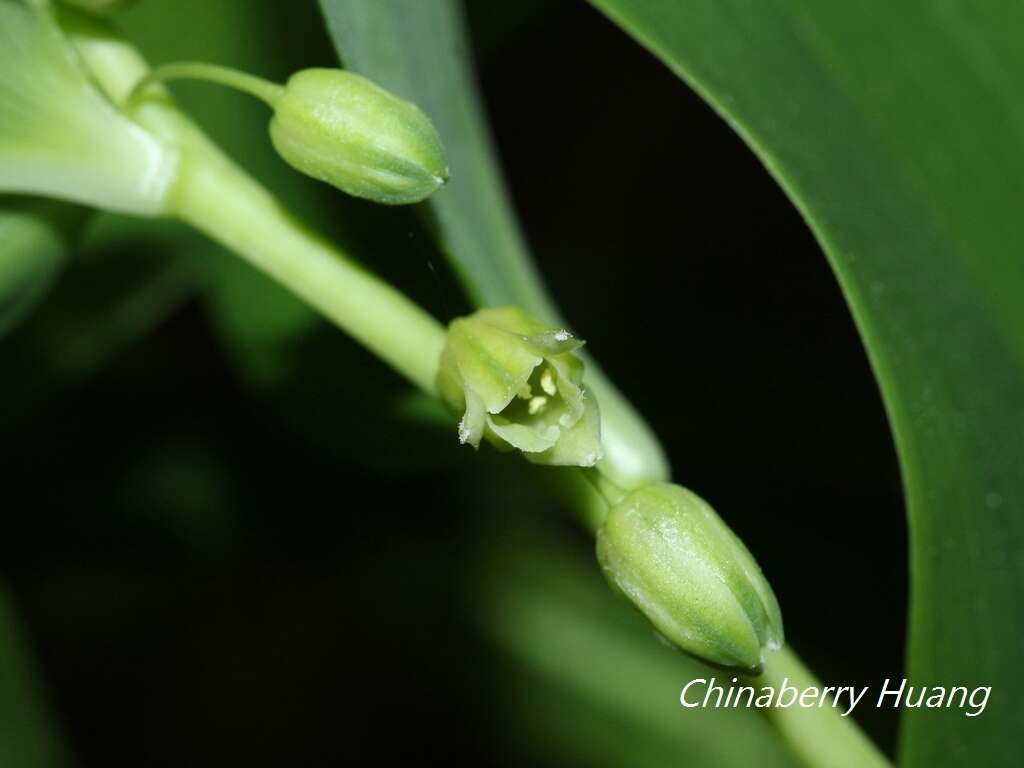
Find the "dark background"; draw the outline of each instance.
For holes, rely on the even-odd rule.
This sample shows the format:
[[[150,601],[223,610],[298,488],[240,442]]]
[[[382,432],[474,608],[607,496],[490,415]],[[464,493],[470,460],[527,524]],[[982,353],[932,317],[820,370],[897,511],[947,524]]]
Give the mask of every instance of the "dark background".
[[[53,348],[90,321],[93,306],[157,263],[169,246],[145,239],[163,224],[128,225],[117,246],[71,268],[42,311],[0,349],[5,404],[0,446],[6,511],[0,563],[20,608],[54,709],[81,765],[215,765],[327,764],[346,759],[417,759],[428,764],[547,764],[539,755],[515,751],[515,728],[493,723],[488,682],[506,667],[481,638],[465,608],[465,565],[486,542],[542,537],[590,562],[591,540],[509,460],[457,451],[450,433],[397,418],[389,406],[406,391],[401,383],[332,328],[316,324],[269,355],[226,343],[207,301],[186,292],[155,330],[69,375]],[[470,20],[483,92],[514,199],[544,275],[574,327],[663,439],[679,481],[707,497],[753,551],[783,604],[788,639],[823,679],[867,686],[901,674],[906,602],[906,540],[896,460],[877,389],[840,291],[808,229],[754,156],[696,95],[597,13],[580,3],[470,3]],[[378,235],[380,251],[357,253],[445,318],[466,306],[414,213],[378,210],[298,180],[296,188],[343,241],[352,232]],[[314,10],[297,12],[268,66],[282,71],[332,62],[332,53]],[[895,715],[863,708],[859,719],[888,752],[896,745]],[[257,116],[252,131],[253,164],[274,163]]]

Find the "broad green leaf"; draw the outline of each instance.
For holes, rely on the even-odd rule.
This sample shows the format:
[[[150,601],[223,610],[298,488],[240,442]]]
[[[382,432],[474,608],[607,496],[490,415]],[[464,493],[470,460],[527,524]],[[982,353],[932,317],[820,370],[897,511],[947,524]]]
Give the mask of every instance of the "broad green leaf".
[[[46,293],[67,257],[68,240],[72,230],[85,215],[71,205],[7,198],[0,206],[0,338],[28,313]]]
[[[985,714],[968,719],[959,709],[905,709],[900,762],[907,766],[961,765],[1020,766],[1024,756],[1015,734],[1024,717],[1024,665],[1020,660],[1024,605],[1018,594],[1024,579],[1024,275],[1020,205],[1024,192],[1024,5],[1012,2],[820,2],[806,0],[592,0],[600,8],[710,102],[754,150],[800,210],[828,256],[851,308],[883,393],[900,457],[910,518],[912,582],[908,673],[914,685],[994,686]],[[870,595],[850,621],[871,621]]]
[[[535,317],[552,324],[564,324],[534,267],[505,189],[475,85],[458,4],[453,0],[320,0],[333,40],[345,65],[420,106],[435,123],[449,158],[450,181],[426,203],[436,219],[441,246],[477,306],[516,304]],[[659,443],[631,405],[591,361],[586,378],[598,396],[602,414],[603,442],[609,470],[620,484],[631,488],[644,480],[665,478],[669,471]],[[587,329],[578,329],[585,338]]]

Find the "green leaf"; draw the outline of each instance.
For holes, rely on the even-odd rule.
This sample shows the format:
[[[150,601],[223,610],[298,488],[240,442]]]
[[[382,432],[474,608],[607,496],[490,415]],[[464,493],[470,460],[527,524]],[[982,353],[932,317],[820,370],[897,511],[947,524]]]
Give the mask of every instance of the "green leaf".
[[[1013,734],[1024,719],[1024,666],[1020,660],[1024,605],[1018,594],[1024,575],[1024,269],[1019,205],[1024,191],[1024,100],[1022,96],[1024,5],[1008,2],[976,4],[911,0],[863,3],[804,0],[593,0],[599,7],[702,95],[748,143],[792,199],[819,240],[841,283],[883,392],[900,457],[910,515],[912,583],[908,675],[916,685],[995,686],[986,712],[970,719],[957,709],[909,709],[903,714],[902,763],[907,766],[955,765],[1018,766],[1022,755]],[[870,621],[869,595],[859,619]]]
[[[502,180],[496,155],[476,90],[459,8],[455,0],[320,0],[333,39],[344,64],[421,107],[433,121],[444,144],[450,166],[450,182],[426,203],[436,219],[441,246],[477,306],[518,305],[536,318],[557,326],[565,324],[546,290],[531,259]],[[668,465],[657,440],[631,405],[591,360],[588,364],[587,382],[597,395],[602,415],[602,441],[607,459],[598,466],[624,488],[668,477]]]
[[[438,218],[443,245],[472,297],[478,304],[493,305],[517,303],[530,314],[546,319],[558,315],[529,258],[498,167],[466,53],[462,21],[455,2],[439,0],[322,0],[321,4],[338,51],[347,67],[365,74],[393,92],[415,102],[430,116],[443,140],[449,159],[451,182],[434,196],[430,206]]]
[[[67,257],[68,240],[71,232],[84,217],[84,213],[70,205],[19,201],[7,197],[0,206],[0,338],[27,315],[46,293]]]

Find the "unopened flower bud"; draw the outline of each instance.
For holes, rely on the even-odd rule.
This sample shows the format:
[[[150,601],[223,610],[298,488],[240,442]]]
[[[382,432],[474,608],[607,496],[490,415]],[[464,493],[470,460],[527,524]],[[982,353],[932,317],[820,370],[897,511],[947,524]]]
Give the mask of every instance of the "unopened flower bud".
[[[499,448],[517,449],[536,464],[592,466],[601,458],[599,411],[595,399],[583,385],[584,361],[575,353],[583,343],[567,330],[543,326],[515,307],[482,310],[451,322],[437,381],[439,392],[454,409],[464,412],[459,425],[459,440],[476,447],[485,436]]]
[[[612,507],[597,537],[597,555],[607,578],[645,614],[657,630],[679,648],[703,660],[727,666],[754,669],[764,661],[765,652],[781,647],[783,640],[782,620],[776,598],[750,553],[707,503],[679,485],[656,484],[631,492]]]
[[[258,97],[275,110],[269,129],[272,143],[283,159],[296,169],[352,195],[385,204],[399,205],[420,202],[439,188],[448,179],[448,168],[441,141],[430,120],[421,110],[355,73],[338,69],[308,69],[297,72],[283,86],[237,70],[199,62],[179,62],[160,66],[134,87],[138,96],[150,82],[182,78],[206,80],[237,89]]]
[[[274,146],[284,159],[295,168],[355,196],[387,204],[406,204],[421,201],[438,189],[448,178],[448,168],[441,142],[429,118],[416,106],[399,98],[359,75],[339,69],[307,69],[290,77],[277,103],[270,131]]]
[[[178,154],[117,111],[90,81],[46,5],[0,0],[0,191],[49,196],[127,213],[156,214],[164,211],[177,172]]]

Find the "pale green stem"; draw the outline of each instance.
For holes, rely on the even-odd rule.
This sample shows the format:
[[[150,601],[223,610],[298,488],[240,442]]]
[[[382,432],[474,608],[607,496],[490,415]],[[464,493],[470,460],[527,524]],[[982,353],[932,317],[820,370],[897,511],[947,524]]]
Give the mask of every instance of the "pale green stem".
[[[564,507],[575,515],[578,522],[594,537],[607,518],[610,503],[597,478],[603,477],[593,468],[561,467],[554,471],[549,467],[535,466],[533,474],[561,503]]]
[[[174,192],[172,212],[237,253],[287,287],[424,390],[432,393],[446,332],[438,322],[395,289],[356,264],[301,225],[262,186],[237,167],[158,93],[139,102],[132,115],[143,125],[183,151],[181,175]],[[625,399],[612,389],[614,397],[603,396],[602,404],[610,398],[623,414],[623,433],[648,449],[632,456],[643,460],[630,465],[626,483],[614,472],[572,469],[554,473],[538,471],[560,494],[592,534],[602,525],[609,506],[630,487],[649,470],[652,478],[662,477],[667,469],[659,449]],[[808,765],[823,768],[880,768],[889,764],[853,723],[831,710],[771,709],[766,715]],[[143,60],[130,46],[83,21],[75,43],[114,102],[124,102],[148,70]],[[786,649],[771,655],[763,675],[754,684],[778,685],[786,677],[799,688],[818,684],[794,654]]]
[[[422,388],[431,392],[445,333],[439,324],[397,291],[353,264],[296,223],[269,194],[243,174],[196,163],[185,176],[179,192],[178,215],[243,256],[296,293]],[[765,709],[765,714],[806,764],[824,768],[881,768],[889,764],[850,719],[842,718],[834,708],[802,709],[798,707]],[[602,524],[609,505],[624,493],[596,470],[579,470],[563,473],[563,489],[586,527],[593,533]],[[819,685],[791,650],[785,649],[770,656],[764,672],[755,683],[779,686],[784,678],[799,689]]]
[[[628,492],[617,485],[598,467],[577,469],[574,473],[564,473],[565,498],[590,534],[595,536],[607,519],[609,509],[620,501]]]
[[[446,334],[440,323],[393,287],[356,264],[301,225],[265,189],[231,164],[190,159],[176,188],[175,209],[176,215],[243,257],[296,294],[426,392],[434,393],[434,382]]]
[[[831,706],[806,708],[796,705],[791,707],[774,707],[761,710],[806,765],[816,768],[888,768],[891,764],[857,726],[852,716],[842,717],[839,710]],[[801,691],[810,687],[821,688],[821,684],[803,664],[792,649],[786,647],[770,655],[760,676],[747,678],[746,682],[754,687],[769,686],[779,689],[785,680],[787,684]]]
[[[387,362],[427,391],[432,391],[445,333],[436,321],[388,285],[353,264],[292,219],[264,189],[235,167],[205,157],[203,162],[191,162],[178,188],[177,213],[184,219],[237,252],[298,294]],[[834,709],[772,708],[764,713],[806,764],[819,768],[880,768],[888,762],[849,719],[841,718]],[[615,503],[624,492],[596,470],[578,470],[559,473],[565,496],[592,534],[602,525],[609,504]],[[790,649],[772,654],[758,683],[779,686],[784,678],[800,689],[818,684]]]
[[[281,87],[232,70],[203,64],[174,64],[151,71],[136,50],[88,18],[77,15],[69,18],[74,43],[111,99],[124,104],[131,117],[181,152],[181,165],[168,210],[239,255],[296,294],[419,387],[431,394],[445,338],[444,326],[400,292],[359,265],[298,222],[263,186],[237,166],[156,88],[145,88],[144,84],[177,76],[210,79],[240,88],[272,102]]]
[[[253,75],[229,68],[200,62],[177,62],[156,67],[150,72],[135,86],[130,99],[134,98],[145,90],[147,86],[153,83],[179,79],[199,80],[223,85],[252,95],[260,99],[272,107],[276,106],[284,90],[283,86]]]

